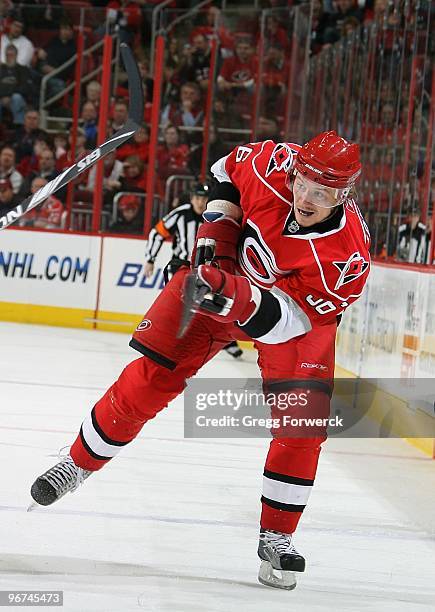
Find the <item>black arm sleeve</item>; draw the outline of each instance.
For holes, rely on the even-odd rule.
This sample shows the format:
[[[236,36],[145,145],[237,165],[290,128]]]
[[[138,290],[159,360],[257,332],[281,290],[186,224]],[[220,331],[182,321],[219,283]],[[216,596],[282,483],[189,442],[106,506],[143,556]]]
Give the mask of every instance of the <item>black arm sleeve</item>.
[[[240,206],[240,193],[238,189],[230,182],[221,182],[214,185],[209,196],[208,200],[210,201],[218,199],[222,200],[226,200],[236,205]]]
[[[272,330],[281,318],[282,314],[279,302],[271,292],[260,289],[262,296],[261,302],[257,312],[248,322],[245,326],[238,325],[244,332],[252,338],[260,338]]]

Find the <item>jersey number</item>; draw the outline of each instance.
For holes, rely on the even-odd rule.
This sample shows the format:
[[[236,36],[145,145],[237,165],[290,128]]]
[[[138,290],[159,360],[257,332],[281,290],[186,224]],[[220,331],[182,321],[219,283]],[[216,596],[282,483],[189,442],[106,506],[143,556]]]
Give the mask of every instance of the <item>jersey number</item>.
[[[307,303],[315,309],[320,315],[324,315],[336,310],[336,306],[332,302],[328,300],[324,300],[321,298],[316,299],[310,294],[305,298]]]

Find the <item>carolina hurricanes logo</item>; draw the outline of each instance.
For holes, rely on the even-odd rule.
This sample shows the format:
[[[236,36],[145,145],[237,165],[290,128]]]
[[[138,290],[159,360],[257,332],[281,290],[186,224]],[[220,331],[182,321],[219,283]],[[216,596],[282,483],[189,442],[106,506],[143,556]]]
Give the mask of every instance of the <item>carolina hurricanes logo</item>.
[[[271,155],[267,168],[265,175],[267,177],[274,171],[286,170],[284,171],[288,172],[292,164],[293,160],[293,153],[290,148],[286,143],[278,143],[275,147]]]
[[[233,72],[232,76],[232,80],[235,82],[244,82],[252,78],[252,74],[250,70],[246,70],[243,69]]]
[[[277,279],[285,273],[277,267],[274,256],[272,252],[263,238],[259,229],[252,221],[248,220],[244,230],[239,249],[239,262],[242,269],[251,280],[261,286],[269,286],[276,282]]]
[[[346,262],[333,262],[333,265],[340,271],[340,275],[334,288],[336,290],[340,287],[348,283],[353,281],[363,275],[366,271],[369,265],[369,263],[361,256],[359,252],[354,252]]]
[[[136,331],[143,331],[148,329],[152,326],[152,322],[150,320],[146,319],[144,319],[138,326],[136,329]]]
[[[242,265],[252,278],[260,282],[270,284],[276,281],[276,278],[272,270],[272,268],[267,251],[262,244],[253,238],[249,236],[245,238],[241,247],[241,255],[240,259]]]

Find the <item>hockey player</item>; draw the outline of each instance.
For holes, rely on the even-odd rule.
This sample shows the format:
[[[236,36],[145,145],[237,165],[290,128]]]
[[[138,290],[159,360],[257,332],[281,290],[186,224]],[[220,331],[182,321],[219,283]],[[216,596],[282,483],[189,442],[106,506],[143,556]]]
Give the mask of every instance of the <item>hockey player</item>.
[[[213,262],[199,265],[195,272],[196,288],[202,293],[199,308],[183,337],[177,338],[177,326],[183,310],[183,300],[191,302],[191,293],[182,294],[185,278],[192,276],[187,267],[180,269],[157,298],[136,330],[129,344],[143,355],[128,365],[86,418],[68,456],[39,477],[32,486],[31,494],[38,504],[50,505],[107,463],[138,434],[145,422],[152,418],[183,390],[186,379],[192,376],[231,339],[253,337],[259,356],[259,364],[265,385],[295,392],[305,391],[311,402],[324,413],[328,413],[334,373],[334,346],[338,319],[348,306],[361,295],[369,270],[369,232],[353,197],[353,187],[361,171],[359,148],[330,131],[318,135],[303,146],[267,141],[236,147],[233,152],[213,165],[212,170],[219,183],[209,200],[197,242],[206,239],[214,243]],[[290,589],[295,587],[294,572],[304,571],[305,559],[295,548],[292,538],[313,487],[321,444],[327,436],[323,430],[316,435],[273,437],[265,464],[258,554],[261,560],[259,580],[266,585]]]

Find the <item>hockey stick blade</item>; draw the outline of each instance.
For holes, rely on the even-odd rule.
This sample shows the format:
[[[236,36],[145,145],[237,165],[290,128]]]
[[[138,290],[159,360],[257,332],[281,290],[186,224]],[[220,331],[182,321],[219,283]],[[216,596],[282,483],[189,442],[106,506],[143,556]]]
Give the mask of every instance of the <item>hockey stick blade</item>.
[[[210,291],[210,287],[204,286],[198,287],[197,282],[198,277],[196,273],[190,273],[185,278],[183,290],[183,307],[180,324],[177,334],[177,339],[182,338],[186,333],[193,319],[199,308],[199,306],[206,294]]]
[[[122,58],[128,75],[129,95],[129,118],[125,125],[120,129],[109,139],[83,158],[65,170],[39,190],[0,218],[0,230],[4,229],[44,201],[53,194],[79,176],[82,172],[91,168],[95,163],[130,139],[139,128],[142,120],[144,103],[141,77],[131,49],[124,43],[120,45]]]

